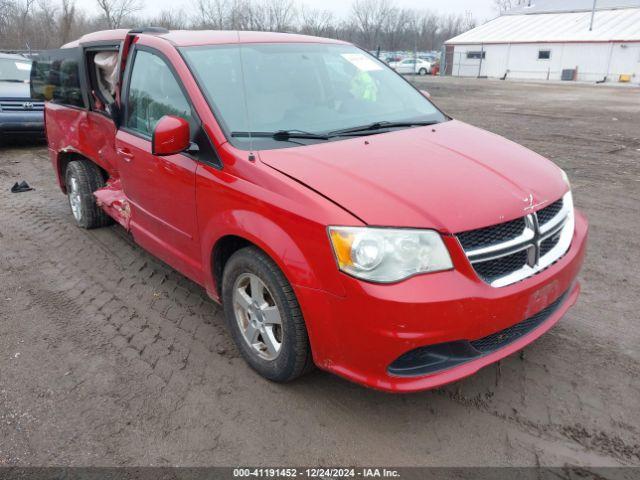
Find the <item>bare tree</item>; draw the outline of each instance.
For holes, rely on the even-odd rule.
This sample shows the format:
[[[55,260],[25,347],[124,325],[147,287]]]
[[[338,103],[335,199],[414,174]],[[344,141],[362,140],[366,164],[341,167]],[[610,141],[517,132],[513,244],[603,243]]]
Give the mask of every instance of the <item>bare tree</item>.
[[[300,12],[301,22],[300,29],[301,33],[317,36],[332,36],[334,33],[335,18],[332,12],[327,10],[310,9],[310,8],[303,6]]]
[[[189,24],[187,17],[180,11],[162,10],[158,15],[145,22],[151,25],[161,27],[168,29],[179,30],[186,29]]]
[[[126,18],[143,9],[143,6],[140,0],[96,0],[99,7],[102,11],[106,22],[109,28],[114,29],[120,28]]]
[[[352,5],[351,22],[360,35],[362,46],[369,48],[377,48],[381,35],[386,23],[394,13],[395,9],[391,4],[389,0],[355,0]]]
[[[62,4],[62,7],[58,22],[58,34],[60,43],[65,44],[71,40],[71,34],[75,19],[76,10],[74,0],[61,0]]]
[[[329,11],[299,7],[295,0],[197,0],[196,13],[191,19],[178,10],[162,11],[152,16],[135,15],[141,8],[140,0],[96,0],[100,8],[100,15],[89,15],[76,7],[76,0],[0,0],[0,46],[7,49],[24,49],[28,45],[34,49],[56,47],[89,32],[104,29],[149,24],[162,26],[169,29],[200,28],[247,30],[293,31],[311,35],[332,37],[354,42],[370,49],[379,48],[387,50],[435,50],[441,48],[443,42],[473,27],[475,23],[470,14],[441,16],[427,11],[394,8],[391,0],[353,0],[351,15],[345,20],[338,19]]]
[[[293,0],[265,0],[263,4],[257,7],[265,12],[266,12],[266,26],[265,30],[279,32],[284,32],[292,29],[297,16],[297,11]]]
[[[221,30],[226,28],[227,20],[228,14],[229,16],[230,5],[228,0],[198,0],[197,6],[198,16],[195,23],[203,27]]]
[[[232,2],[229,9],[227,25],[226,28],[233,30],[248,30],[252,29],[255,30],[260,29],[255,27],[254,15],[256,10],[250,0],[231,0]]]
[[[25,41],[25,32],[27,28],[27,22],[32,11],[32,7],[36,0],[25,0],[22,2],[17,4],[17,10],[18,8],[20,31],[19,29],[20,41]]]
[[[530,4],[530,0],[493,0],[494,4],[494,8],[501,14],[505,13],[515,7],[527,4]]]

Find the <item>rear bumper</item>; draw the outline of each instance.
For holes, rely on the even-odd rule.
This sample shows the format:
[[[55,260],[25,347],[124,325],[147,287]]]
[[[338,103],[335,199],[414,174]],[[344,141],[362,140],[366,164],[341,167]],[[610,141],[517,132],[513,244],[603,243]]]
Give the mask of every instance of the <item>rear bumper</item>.
[[[415,277],[393,285],[374,285],[345,276],[346,297],[340,297],[321,291],[296,287],[308,327],[316,364],[322,368],[364,385],[391,392],[407,392],[428,389],[461,379],[529,344],[551,328],[577,300],[580,288],[576,280],[584,259],[588,227],[586,219],[576,211],[576,226],[571,247],[561,259],[549,268],[521,282],[501,288],[493,288],[481,281],[474,273],[455,239],[446,238],[456,270]],[[534,317],[555,302],[554,308],[525,333],[497,348],[428,374],[394,374],[391,365],[400,357],[417,348],[451,342],[480,340]]]
[[[26,111],[24,112],[0,112],[0,134],[4,136],[14,134],[33,134],[44,135],[44,111]]]

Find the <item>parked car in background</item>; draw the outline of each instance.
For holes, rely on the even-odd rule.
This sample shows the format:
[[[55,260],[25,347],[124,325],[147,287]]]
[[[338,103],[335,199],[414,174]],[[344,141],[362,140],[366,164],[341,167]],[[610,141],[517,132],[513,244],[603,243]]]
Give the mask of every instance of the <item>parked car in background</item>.
[[[388,65],[401,74],[411,74],[426,75],[431,72],[431,63],[425,60],[417,58],[408,58],[397,62],[393,62]]]
[[[97,228],[116,220],[137,243],[203,287],[223,307],[230,333],[246,363],[266,378],[282,382],[296,379],[314,365],[362,384],[393,392],[427,389],[458,380],[526,346],[552,327],[577,300],[580,287],[576,278],[586,255],[587,221],[575,208],[567,175],[549,160],[513,142],[448,117],[415,87],[378,60],[353,45],[333,39],[264,32],[172,31],[151,28],[133,31],[117,30],[92,33],[55,51],[43,52],[34,67],[33,90],[48,98],[45,111],[49,153],[57,179],[79,228]]]
[[[424,60],[432,64],[439,59],[439,56],[434,54],[419,54],[418,57],[419,59]]]
[[[391,66],[391,64],[396,64],[403,60],[403,57],[398,55],[390,55],[392,56],[387,56],[384,61],[389,65]]]
[[[20,135],[33,135],[42,136],[44,132],[44,102],[40,100],[34,100],[30,93],[30,78],[32,66],[32,60],[17,54],[0,53],[0,139]]]

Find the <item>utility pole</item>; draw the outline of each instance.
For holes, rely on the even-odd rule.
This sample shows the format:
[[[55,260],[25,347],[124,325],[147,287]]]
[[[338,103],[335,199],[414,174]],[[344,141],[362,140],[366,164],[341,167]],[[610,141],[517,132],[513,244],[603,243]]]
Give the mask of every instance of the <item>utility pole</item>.
[[[593,29],[594,20],[596,8],[596,4],[597,0],[593,0],[593,2],[591,18],[589,31],[592,31]]]

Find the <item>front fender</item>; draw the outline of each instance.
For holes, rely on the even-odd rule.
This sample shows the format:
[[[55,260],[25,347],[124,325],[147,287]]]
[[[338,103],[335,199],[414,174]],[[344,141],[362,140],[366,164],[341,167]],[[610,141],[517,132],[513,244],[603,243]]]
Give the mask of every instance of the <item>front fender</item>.
[[[217,292],[217,287],[213,273],[213,264],[211,256],[218,241],[224,237],[232,235],[242,238],[254,244],[261,249],[274,260],[292,285],[298,285],[311,288],[322,289],[321,283],[312,268],[308,260],[294,239],[280,226],[270,219],[256,212],[245,210],[233,210],[235,211],[222,212],[212,217],[201,233],[202,245],[208,245],[203,252],[203,263],[206,267],[207,289],[208,293]]]
[[[311,289],[327,291],[343,297],[345,292],[326,231],[326,224],[359,224],[349,213],[316,193],[267,166],[257,163],[244,162],[238,167],[225,158],[226,169],[218,169],[205,165],[198,167],[196,179],[196,205],[202,252],[202,265],[207,291],[214,299],[218,297],[212,257],[217,241],[226,236],[233,235],[244,239],[260,248],[275,261],[292,285]]]

